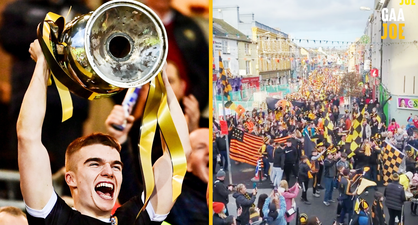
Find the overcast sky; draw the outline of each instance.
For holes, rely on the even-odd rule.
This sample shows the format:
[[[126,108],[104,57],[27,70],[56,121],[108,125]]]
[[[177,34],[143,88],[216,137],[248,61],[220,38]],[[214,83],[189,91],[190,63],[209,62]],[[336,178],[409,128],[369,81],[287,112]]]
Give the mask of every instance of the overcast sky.
[[[254,13],[255,20],[259,22],[274,28],[279,28],[286,33],[297,39],[323,40],[338,41],[345,41],[354,42],[356,37],[360,38],[363,35],[367,20],[373,11],[364,11],[360,10],[361,6],[373,8],[374,0],[213,0],[213,7],[232,6],[237,5],[241,14]],[[298,45],[312,47],[312,41],[307,44],[304,40]],[[318,46],[332,46],[329,41],[328,44]]]

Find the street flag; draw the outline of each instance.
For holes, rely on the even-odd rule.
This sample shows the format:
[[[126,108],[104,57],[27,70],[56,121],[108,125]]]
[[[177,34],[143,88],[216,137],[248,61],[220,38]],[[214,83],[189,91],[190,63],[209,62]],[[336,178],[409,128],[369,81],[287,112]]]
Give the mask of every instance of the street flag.
[[[305,129],[304,132],[304,155],[308,156],[309,158],[311,155],[312,151],[315,147],[315,143],[311,140],[311,138],[308,133],[307,133]]]
[[[414,154],[413,152],[414,158],[418,153],[418,149],[417,149],[411,145],[409,144],[406,146],[410,146],[411,149],[414,150]]]
[[[390,178],[393,173],[398,171],[404,158],[405,154],[400,151],[390,143],[386,141],[385,140],[386,145],[384,148],[382,160],[383,162],[383,178],[385,186],[391,180]]]
[[[277,143],[285,143],[287,139],[291,137],[292,136],[287,135],[289,136],[274,139],[274,142]]]
[[[219,71],[221,83],[222,83],[223,93],[224,96],[227,97],[227,101],[228,101],[225,105],[226,108],[229,108],[231,104],[232,104],[231,99],[229,92],[230,91],[232,90],[232,86],[229,83],[226,74],[223,64],[221,54],[221,52],[219,52]]]
[[[362,111],[356,118],[352,123],[352,125],[349,132],[349,135],[347,136],[346,143],[350,143],[350,147],[349,151],[350,151],[348,154],[355,152],[357,149],[361,147],[362,130],[362,126],[361,125],[363,120],[366,107],[367,106],[365,106]]]
[[[230,158],[236,161],[250,164],[251,165],[256,166],[260,155],[259,151],[263,144],[263,138],[250,134],[239,129],[235,128],[232,133],[231,143],[230,148]]]
[[[418,153],[418,149],[417,149],[411,145],[410,144],[406,145],[409,146],[415,151]]]

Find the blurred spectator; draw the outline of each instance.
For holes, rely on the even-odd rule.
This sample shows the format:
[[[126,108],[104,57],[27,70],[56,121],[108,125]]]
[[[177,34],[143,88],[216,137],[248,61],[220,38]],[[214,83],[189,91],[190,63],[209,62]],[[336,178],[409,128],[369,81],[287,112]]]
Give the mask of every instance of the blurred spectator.
[[[412,118],[412,113],[411,113],[407,120],[408,123],[412,122],[412,125],[416,128],[418,128],[418,116],[416,115],[415,114]]]
[[[310,172],[310,168],[308,164],[307,166],[308,158],[306,155],[302,155],[304,156],[301,156],[301,161],[299,166],[298,179],[299,182],[302,189],[302,192],[301,201],[308,205],[312,204],[307,200],[307,192],[310,176],[309,177]]]
[[[383,203],[384,198],[382,193],[377,191],[376,191],[374,195],[374,201],[372,207],[372,220],[374,225],[386,225],[385,218]]]
[[[229,216],[225,219],[225,223],[222,225],[237,225],[237,222],[235,217],[231,215]]]
[[[221,202],[215,202],[215,201],[212,203],[213,207],[213,213],[214,211],[213,218],[213,225],[224,225],[226,221],[225,222],[226,218],[227,218],[225,205]]]
[[[289,189],[287,181],[283,180],[280,183],[280,188],[282,188],[281,195],[285,198],[286,204],[286,211],[287,211],[293,207],[296,211],[296,206],[295,199],[298,195],[300,189],[300,185],[297,182]],[[289,216],[286,214],[285,213],[285,218],[288,225],[289,225],[291,221],[295,218],[296,214],[297,213],[294,214]]]
[[[372,218],[371,216],[370,209],[368,204],[365,200],[361,199],[359,205],[359,212],[354,215],[352,221],[349,223],[352,225],[368,225],[373,224]]]
[[[271,195],[266,199],[262,210],[264,214],[267,219],[267,224],[278,225],[286,225],[285,215],[286,209],[286,202],[284,197],[282,196],[280,191],[276,192],[272,191]]]
[[[7,207],[0,207],[0,225],[28,225],[28,221],[27,220],[26,215],[23,211],[18,208],[10,206],[5,206]]]
[[[184,179],[182,187],[182,191],[166,220],[171,224],[186,224],[207,225],[209,222],[209,210],[206,203],[206,192],[209,179],[209,130],[206,128],[201,128],[190,133],[190,139],[192,150],[191,154],[187,159],[187,172]]]
[[[319,219],[319,218],[315,216],[310,216],[312,217],[308,217],[310,218],[308,219],[306,224],[309,225],[320,225],[322,224]]]
[[[285,162],[285,143],[280,143],[280,147],[278,147],[274,150],[273,157],[273,166],[270,178],[271,178],[271,182],[273,183],[273,186],[277,188],[278,187],[283,175],[283,170]]]
[[[395,217],[398,217],[399,221],[402,217],[402,210],[405,200],[406,202],[405,192],[404,188],[402,186],[399,182],[400,177],[397,173],[393,173],[391,177],[392,183],[389,183],[386,188],[384,192],[384,197],[385,195],[386,199],[385,203],[388,209],[390,217],[389,220],[389,225],[394,225],[395,223]],[[404,222],[403,220],[402,223]]]
[[[187,157],[188,169],[183,182],[182,191],[166,220],[171,224],[208,224],[208,210],[206,202],[206,193],[209,176],[209,130],[205,128],[194,130],[190,135],[190,138],[192,150],[191,155]],[[140,162],[131,156],[127,135],[131,128],[134,121],[134,116],[125,117],[123,106],[115,105],[114,108],[106,121],[106,125],[109,133],[122,143],[121,159],[124,164],[123,178],[124,180],[119,197],[119,201],[123,203],[127,201],[133,195],[142,189],[142,183],[137,178],[140,171],[133,165],[135,160],[137,164]],[[127,125],[123,131],[116,130],[110,125],[115,124],[121,125],[125,118],[127,121]],[[193,205],[193,207],[188,206]]]
[[[398,123],[396,122],[395,118],[392,118],[391,122],[388,126],[388,131],[390,131],[395,134],[400,127]]]
[[[216,144],[216,137],[215,130],[213,130],[212,141],[212,145],[213,155],[212,153],[213,167],[212,172],[213,176],[215,176],[217,171],[216,168],[219,162],[220,165],[221,163],[221,157],[220,153]]]
[[[251,207],[249,210],[250,215],[249,220],[249,224],[254,225],[259,225],[263,224],[263,219],[261,216],[260,218],[259,209],[255,207]]]
[[[225,174],[225,173],[223,170],[219,170],[217,174],[216,175],[216,181],[214,182],[213,191],[213,201],[216,202],[220,202],[224,203],[226,210],[226,215],[229,215],[227,207],[227,205],[229,201],[229,195],[232,190],[232,186],[230,185],[228,186],[224,184]]]
[[[258,198],[257,208],[262,209],[265,201],[268,197],[268,195],[263,193],[264,194],[261,194]],[[258,213],[260,213],[260,217],[264,218],[265,217],[262,210]]]
[[[224,171],[228,171],[228,162],[227,147],[225,135],[219,134],[218,133],[215,141],[216,147],[218,150],[221,156],[221,160],[223,167],[223,168]]]

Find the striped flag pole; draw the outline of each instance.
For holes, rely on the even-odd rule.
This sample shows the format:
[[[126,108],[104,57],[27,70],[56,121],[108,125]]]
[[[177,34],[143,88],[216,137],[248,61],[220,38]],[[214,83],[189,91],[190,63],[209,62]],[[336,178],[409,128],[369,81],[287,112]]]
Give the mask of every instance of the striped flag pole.
[[[260,158],[257,162],[257,163],[255,171],[255,178],[259,179],[257,178],[259,178],[258,174],[260,167]]]
[[[261,176],[263,175],[260,176],[259,174],[261,170],[261,158],[259,158],[257,162],[256,168],[255,171],[255,176],[250,180],[253,182],[261,182],[267,179],[266,178],[266,177]]]
[[[413,149],[418,153],[418,149],[417,149],[411,145],[410,144],[406,145],[409,146]]]
[[[230,157],[230,148],[229,143],[228,136],[227,134],[225,139],[226,145],[227,155],[226,160],[228,164],[228,174],[229,182],[232,183],[233,183],[232,179],[232,175]],[[226,79],[226,83],[227,81],[225,73],[222,62],[221,53],[219,50],[219,66],[220,78],[221,80]],[[221,95],[222,99],[222,111],[224,120],[226,121],[226,115],[225,108],[224,97],[225,93],[224,93]],[[229,98],[229,93],[227,93],[228,95]]]
[[[415,158],[417,153],[418,155],[418,149],[417,149],[411,145],[409,144],[406,146],[410,146],[414,151],[413,155],[414,155]]]

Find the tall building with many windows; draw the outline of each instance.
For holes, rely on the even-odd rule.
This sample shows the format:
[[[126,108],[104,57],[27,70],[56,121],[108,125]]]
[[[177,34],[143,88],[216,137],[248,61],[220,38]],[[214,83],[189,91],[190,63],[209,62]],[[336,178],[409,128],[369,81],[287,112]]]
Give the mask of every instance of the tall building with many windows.
[[[260,76],[260,80],[266,83],[283,84],[287,84],[291,77],[291,52],[289,39],[287,34],[279,30],[254,20],[254,14],[240,14],[238,6],[222,7],[218,7],[214,6],[213,11],[213,17],[223,20],[246,35],[251,38],[252,42],[257,44],[256,54],[257,56],[255,70],[256,70],[255,75]]]
[[[371,67],[378,70],[377,77],[374,81],[378,88],[377,91],[380,102],[383,103],[388,100],[383,109],[389,120],[394,118],[402,125],[406,125],[406,120],[412,112],[412,114],[418,115],[418,41],[418,5],[400,5],[400,1],[390,0],[375,0],[375,5],[374,10],[366,26],[366,31],[370,36],[370,43],[369,50],[371,54]],[[382,37],[386,31],[385,27],[392,29],[392,35],[395,28],[397,36],[392,38],[388,37],[384,39]],[[401,38],[399,30],[402,25],[402,36]],[[395,15],[395,19],[391,18],[391,14]]]

